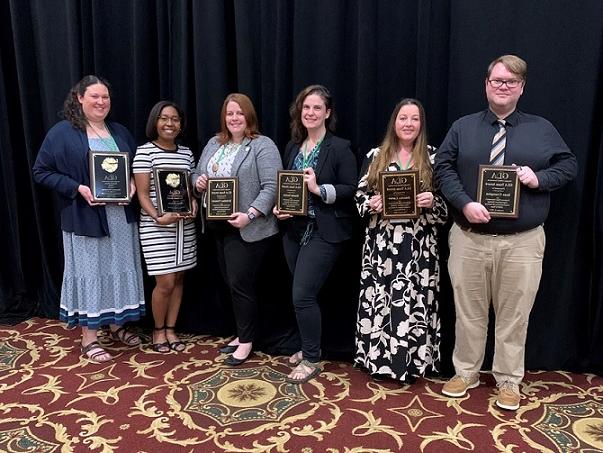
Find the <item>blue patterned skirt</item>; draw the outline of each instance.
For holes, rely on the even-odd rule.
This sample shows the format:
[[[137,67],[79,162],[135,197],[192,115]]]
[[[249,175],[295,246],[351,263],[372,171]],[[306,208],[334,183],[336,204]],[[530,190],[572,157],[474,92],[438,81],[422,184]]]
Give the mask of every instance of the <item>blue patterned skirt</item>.
[[[110,324],[122,325],[126,322],[140,319],[145,313],[144,293],[137,228],[137,223],[127,223],[123,207],[116,205],[106,205],[106,211],[110,236],[96,237],[79,236],[72,233],[63,232],[65,264],[60,303],[60,319],[72,327],[78,325],[94,329]]]

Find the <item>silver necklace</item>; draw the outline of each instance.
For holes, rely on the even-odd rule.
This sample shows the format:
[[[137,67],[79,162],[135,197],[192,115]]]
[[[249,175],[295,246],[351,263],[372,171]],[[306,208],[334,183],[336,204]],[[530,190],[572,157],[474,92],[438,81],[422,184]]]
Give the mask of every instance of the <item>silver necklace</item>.
[[[106,138],[101,137],[101,136],[95,127],[89,122],[88,123],[88,124],[96,136],[98,137],[108,150],[113,150],[114,141],[111,134],[108,130],[104,124],[103,125],[103,129],[109,133],[109,140],[105,137]]]

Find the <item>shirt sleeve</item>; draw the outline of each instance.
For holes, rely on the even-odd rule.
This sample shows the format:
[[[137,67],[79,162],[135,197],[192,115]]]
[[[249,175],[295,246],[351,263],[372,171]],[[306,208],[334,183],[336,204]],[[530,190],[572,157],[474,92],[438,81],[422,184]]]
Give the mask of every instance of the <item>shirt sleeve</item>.
[[[133,161],[132,168],[133,173],[150,173],[152,170],[152,160],[149,148],[139,147],[136,152],[136,154]]]
[[[460,179],[457,169],[457,162],[459,149],[458,142],[458,122],[455,122],[448,132],[435,157],[435,162],[434,171],[436,179],[435,187],[439,187],[441,192],[448,201],[459,211],[467,204],[473,201],[466,192]]]
[[[80,183],[70,176],[59,170],[57,161],[68,161],[69,159],[66,140],[56,136],[58,135],[56,125],[47,135],[42,144],[37,156],[33,169],[34,180],[38,183],[57,192],[61,195],[67,198],[73,199],[77,196]]]
[[[578,166],[576,158],[569,148],[553,125],[551,123],[550,129],[546,135],[547,146],[551,151],[551,157],[549,161],[549,167],[535,173],[539,183],[538,190],[543,191],[553,191],[563,186],[576,177]]]

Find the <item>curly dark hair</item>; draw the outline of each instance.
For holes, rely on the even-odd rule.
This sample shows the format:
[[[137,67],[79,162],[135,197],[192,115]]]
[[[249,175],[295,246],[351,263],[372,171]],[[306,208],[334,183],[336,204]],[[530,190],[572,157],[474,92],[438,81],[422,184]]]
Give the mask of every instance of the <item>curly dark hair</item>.
[[[71,88],[64,102],[61,114],[63,118],[70,122],[74,127],[83,131],[86,131],[87,121],[77,96],[83,96],[86,90],[90,85],[101,84],[105,86],[111,97],[111,86],[104,78],[93,75],[87,75],[80,80],[76,85]]]
[[[147,138],[150,140],[155,140],[158,138],[157,127],[157,123],[162,111],[166,107],[173,107],[177,112],[180,119],[180,131],[177,137],[181,137],[186,125],[186,120],[184,112],[179,105],[172,101],[164,100],[156,103],[150,111],[145,130]]]
[[[326,110],[330,110],[330,114],[324,123],[328,131],[335,132],[336,116],[334,102],[328,89],[321,85],[311,85],[303,89],[297,96],[295,100],[291,105],[289,109],[291,120],[290,124],[292,141],[300,145],[306,138],[308,134],[301,120],[301,114],[304,101],[308,95],[315,94],[322,98],[326,106]]]

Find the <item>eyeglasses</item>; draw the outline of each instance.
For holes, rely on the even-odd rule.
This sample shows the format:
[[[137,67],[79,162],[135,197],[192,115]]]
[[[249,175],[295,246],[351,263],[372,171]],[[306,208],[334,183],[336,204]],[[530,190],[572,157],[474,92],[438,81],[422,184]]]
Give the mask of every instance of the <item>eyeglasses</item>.
[[[492,87],[496,88],[500,88],[504,85],[506,85],[509,89],[513,89],[518,87],[523,81],[524,80],[516,79],[503,80],[497,79],[489,79],[488,81]]]
[[[167,122],[171,121],[175,124],[179,124],[181,121],[180,117],[174,116],[159,116],[157,119],[162,122],[165,123],[169,123]]]

